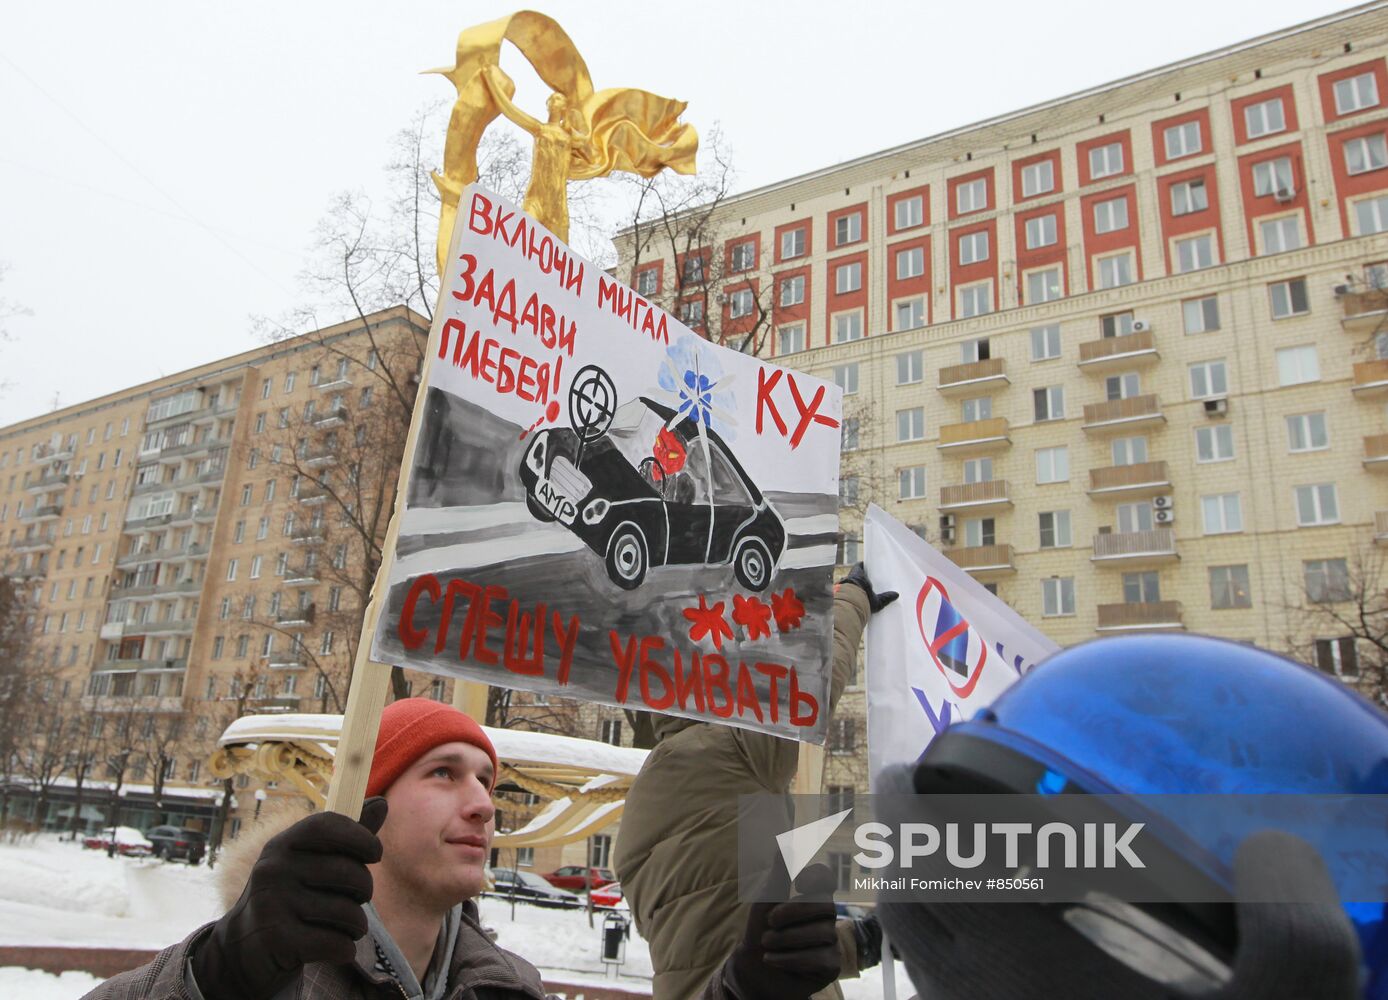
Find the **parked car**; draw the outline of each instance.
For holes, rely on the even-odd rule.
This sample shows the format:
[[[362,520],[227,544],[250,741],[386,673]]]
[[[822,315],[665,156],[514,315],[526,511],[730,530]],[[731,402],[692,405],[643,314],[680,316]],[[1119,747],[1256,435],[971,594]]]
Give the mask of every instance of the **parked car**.
[[[582,866],[570,865],[540,876],[551,885],[561,889],[581,891],[591,888],[600,888],[616,881],[616,875],[611,869],[595,867],[586,869]],[[585,871],[590,874],[585,876]]]
[[[593,907],[599,909],[624,909],[628,908],[619,882],[613,882],[602,887],[593,889],[588,895]]]
[[[145,857],[153,854],[153,844],[139,830],[132,827],[119,826],[105,828],[95,834],[83,837],[83,845],[85,849],[107,850],[114,838],[116,852],[124,856]]]
[[[576,908],[582,905],[582,901],[576,895],[554,887],[535,873],[502,868],[490,870],[494,888],[484,891],[483,895],[506,899],[514,899],[539,906],[559,908]]]
[[[170,860],[184,860],[193,865],[200,864],[206,851],[207,837],[200,831],[169,825],[153,827],[144,834],[151,843],[154,856]]]
[[[643,396],[618,408],[605,434],[587,443],[571,428],[555,428],[536,433],[518,469],[530,513],[541,522],[561,522],[605,562],[608,576],[619,588],[630,590],[640,586],[651,566],[731,564],[738,582],[750,590],[765,591],[786,546],[786,531],[780,518],[717,432],[705,426],[702,433],[693,420]]]

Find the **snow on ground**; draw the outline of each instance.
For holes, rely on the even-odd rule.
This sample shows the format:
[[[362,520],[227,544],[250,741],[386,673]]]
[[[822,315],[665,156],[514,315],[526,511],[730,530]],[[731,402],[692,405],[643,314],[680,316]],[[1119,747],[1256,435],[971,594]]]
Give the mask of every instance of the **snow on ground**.
[[[208,868],[146,859],[111,857],[49,834],[18,844],[0,844],[0,944],[115,947],[159,949],[176,942],[220,912]],[[591,928],[585,911],[546,909],[518,903],[513,910],[506,900],[486,898],[479,901],[483,922],[497,931],[499,943],[537,965],[548,980],[588,985],[608,984],[639,992],[649,992],[652,969],[648,947],[632,928],[623,963],[614,975],[600,959],[601,913],[595,914]],[[96,980],[80,972],[55,976],[33,970],[0,968],[0,997],[22,1000],[75,1000],[91,989]],[[846,1000],[866,1000],[883,996],[880,970],[871,970],[863,979],[843,981]],[[898,975],[898,997],[905,1000],[915,993],[903,974]]]

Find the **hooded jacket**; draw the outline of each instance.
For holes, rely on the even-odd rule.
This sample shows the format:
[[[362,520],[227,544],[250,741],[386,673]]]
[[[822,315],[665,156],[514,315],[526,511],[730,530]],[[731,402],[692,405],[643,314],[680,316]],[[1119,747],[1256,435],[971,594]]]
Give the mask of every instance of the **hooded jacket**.
[[[738,728],[665,716],[655,718],[657,741],[627,796],[613,860],[638,929],[650,946],[655,1000],[690,1000],[700,994],[742,937],[750,907],[738,901],[738,796],[787,793],[796,772],[799,750],[798,742]],[[870,611],[866,594],[856,585],[840,585],[834,594],[832,676],[828,714],[832,713],[854,670],[857,651]],[[857,952],[849,922],[840,920],[838,929],[844,978],[857,975]],[[816,997],[842,996],[835,984]]]
[[[457,939],[450,960],[445,1000],[547,1000],[539,971],[522,958],[497,946],[481,927],[474,901],[462,903]],[[298,978],[280,991],[273,1000],[407,1000],[408,994],[380,963],[375,942],[369,933],[358,942],[354,961],[342,964],[314,963],[304,966]],[[183,941],[162,951],[148,964],[106,980],[82,1000],[204,1000],[188,973],[190,954],[213,924],[198,928]],[[225,907],[230,907],[239,897],[265,842],[307,814],[300,808],[288,806],[271,813],[227,847],[216,873],[219,894]]]

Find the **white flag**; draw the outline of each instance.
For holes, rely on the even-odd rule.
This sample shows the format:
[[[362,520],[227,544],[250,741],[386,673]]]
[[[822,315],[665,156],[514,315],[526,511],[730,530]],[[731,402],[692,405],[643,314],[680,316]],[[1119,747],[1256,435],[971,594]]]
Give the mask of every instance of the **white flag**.
[[[953,722],[972,717],[1028,669],[1060,648],[944,555],[874,504],[866,517],[866,566],[875,591],[898,591],[900,599],[871,618],[866,641],[869,759],[873,785],[884,766],[917,760],[937,733]]]

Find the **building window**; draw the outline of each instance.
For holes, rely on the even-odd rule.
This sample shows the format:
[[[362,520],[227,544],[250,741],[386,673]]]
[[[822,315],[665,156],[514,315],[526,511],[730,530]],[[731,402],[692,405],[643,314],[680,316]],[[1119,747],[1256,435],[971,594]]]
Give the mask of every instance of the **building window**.
[[[1273,196],[1280,192],[1290,193],[1293,188],[1293,178],[1291,161],[1288,156],[1258,163],[1253,166],[1252,171],[1255,197]]]
[[[861,310],[839,314],[834,316],[834,343],[841,343],[853,341],[863,338],[862,314]]]
[[[1345,115],[1376,106],[1378,102],[1377,82],[1373,72],[1367,72],[1335,82],[1333,90],[1337,115]]]
[[[1241,502],[1239,493],[1227,493],[1200,497],[1203,533],[1209,535],[1242,532]]]
[[[894,207],[894,229],[901,230],[918,227],[923,224],[923,196],[917,195],[896,201]]]
[[[1224,360],[1216,360],[1189,365],[1190,390],[1192,399],[1201,399],[1226,396],[1228,391],[1226,368]]]
[[[859,497],[859,477],[850,475],[841,477],[839,481],[839,496],[840,506],[857,504]]]
[[[991,397],[984,396],[982,397],[973,397],[962,400],[961,407],[961,421],[967,423],[990,419],[992,415]]]
[[[1050,192],[1054,189],[1054,180],[1053,163],[1048,159],[1023,167],[1021,171],[1022,189],[1023,197],[1032,197]]]
[[[859,436],[860,420],[855,417],[845,417],[841,423],[841,451],[855,451],[859,446]]]
[[[1352,175],[1378,170],[1388,166],[1388,144],[1383,133],[1355,138],[1346,141],[1343,148],[1347,172]]]
[[[1213,236],[1207,234],[1199,235],[1174,241],[1177,274],[1207,268],[1215,265]]]
[[[964,484],[970,484],[984,482],[989,482],[993,480],[993,464],[991,456],[964,460],[963,464]]]
[[[1097,259],[1099,289],[1106,289],[1130,284],[1134,281],[1131,252],[1124,253]]]
[[[1073,577],[1054,577],[1042,580],[1043,617],[1073,616],[1075,612],[1075,589]]]
[[[806,231],[803,226],[781,233],[781,256],[782,260],[797,258],[803,256],[806,251]]]
[[[1348,600],[1350,596],[1350,583],[1346,560],[1341,558],[1309,560],[1303,563],[1303,574],[1305,590],[1309,599],[1316,603],[1328,603]]]
[[[981,178],[961,184],[956,189],[956,214],[962,214],[980,211],[988,207],[986,179]]]
[[[702,255],[697,253],[686,257],[683,262],[682,277],[684,286],[699,285],[705,281],[704,261]]]
[[[1314,645],[1316,666],[1322,671],[1333,676],[1350,679],[1359,678],[1359,668],[1355,638],[1349,636],[1332,639],[1316,639]]]
[[[896,255],[896,276],[898,280],[904,280],[919,277],[924,274],[924,250],[921,246],[900,250]]]
[[[250,579],[257,579],[261,576],[262,556],[256,555],[252,557],[250,565]]]
[[[840,538],[837,559],[837,565],[848,566],[854,565],[861,560],[861,539],[852,535],[845,535]]]
[[[1147,443],[1146,436],[1121,437],[1114,439],[1111,444],[1111,458],[1113,466],[1126,466],[1144,463],[1148,460]]]
[[[1186,300],[1182,303],[1182,311],[1184,331],[1186,335],[1217,331],[1220,327],[1218,301],[1217,296],[1207,296],[1202,298]]]
[[[1233,460],[1234,454],[1232,427],[1228,424],[1218,424],[1196,428],[1197,463],[1209,463]]]
[[[797,353],[805,349],[805,329],[803,324],[794,324],[781,327],[778,330],[779,343],[778,348],[778,354],[784,354]]]
[[[1325,412],[1315,412],[1286,416],[1289,451],[1294,453],[1328,449],[1328,436]]]
[[[862,286],[862,262],[852,262],[835,267],[835,288],[836,294],[844,294],[860,290]]]
[[[1072,546],[1071,519],[1070,510],[1040,512],[1039,517],[1039,544],[1041,548],[1060,548]]]
[[[1095,203],[1093,207],[1094,217],[1094,226],[1096,233],[1103,234],[1124,229],[1129,225],[1127,197],[1118,197]]]
[[[1313,344],[1280,349],[1276,353],[1279,386],[1286,386],[1318,381],[1320,376],[1319,372],[1317,350]]]
[[[1309,313],[1309,303],[1305,278],[1296,278],[1269,284],[1269,289],[1271,304],[1271,313],[1274,320]]]
[[[1157,603],[1161,600],[1159,575],[1156,571],[1141,571],[1122,574],[1123,592],[1123,603],[1130,604]]]
[[[1062,298],[1062,285],[1061,268],[1057,266],[1027,273],[1025,282],[1026,304],[1036,304]]]
[[[835,366],[833,370],[833,379],[836,385],[847,395],[858,393],[859,381],[859,367],[857,363],[849,363],[842,365]]]
[[[1250,140],[1284,131],[1286,127],[1282,98],[1273,98],[1268,100],[1246,106],[1244,110],[1246,133]]]
[[[622,725],[620,720],[609,720],[601,721],[600,737],[601,741],[611,745],[620,746],[622,737]]]
[[[754,297],[751,289],[740,289],[729,294],[729,319],[736,319],[743,318],[752,314],[754,306]]]
[[[964,539],[966,547],[975,548],[996,544],[995,522],[994,518],[977,518],[965,520],[964,525]]]
[[[1064,396],[1064,386],[1052,386],[1033,390],[1034,420],[1040,422],[1063,419],[1065,415]]]
[[[1338,501],[1335,484],[1313,484],[1294,487],[1294,494],[1298,527],[1318,526],[1339,523]]]
[[[590,837],[589,854],[589,863],[591,867],[604,868],[609,868],[612,843],[612,836],[599,834]]]
[[[1059,324],[1051,324],[1045,326],[1033,328],[1030,332],[1031,342],[1031,358],[1032,362],[1059,358],[1061,353]]]
[[[988,231],[983,231],[962,235],[959,240],[959,265],[968,265],[988,260],[990,251]]]
[[[638,294],[647,297],[654,296],[659,290],[659,270],[653,267],[638,271],[636,279],[636,290]]]
[[[1208,206],[1208,196],[1203,178],[1173,184],[1170,189],[1171,209],[1173,216],[1181,216],[1206,210]]]
[[[923,465],[898,469],[899,491],[899,499],[905,500],[925,498],[926,493],[926,471]]]
[[[241,496],[241,505],[246,506],[250,505],[253,499],[253,484],[245,484],[242,489]]]
[[[1069,478],[1068,446],[1058,446],[1036,450],[1036,483],[1041,484],[1067,482]]]
[[[1388,194],[1356,201],[1354,205],[1357,235],[1362,236],[1371,235],[1388,230]]]
[[[918,328],[925,325],[925,299],[919,296],[896,302],[894,306],[894,321],[893,330],[898,331]]]
[[[1122,173],[1124,169],[1124,161],[1123,148],[1121,142],[1115,142],[1104,146],[1094,148],[1089,151],[1090,176],[1092,180],[1097,180]]]
[[[1163,133],[1166,158],[1170,160],[1199,153],[1203,147],[1199,121],[1191,121],[1166,128]]]
[[[805,296],[805,278],[802,274],[782,279],[779,284],[779,306],[788,307],[803,304]]]
[[[897,442],[904,442],[920,440],[924,438],[924,411],[922,406],[897,411],[896,415],[897,431]]]
[[[1268,255],[1298,249],[1302,244],[1300,237],[1298,216],[1293,215],[1259,222],[1259,232],[1263,254]]]
[[[958,289],[960,318],[968,318],[986,314],[992,312],[992,285],[991,280],[970,285],[963,286]]]
[[[687,327],[696,328],[702,326],[704,318],[704,302],[700,299],[684,301],[680,303],[679,318]]]
[[[849,718],[836,718],[831,720],[826,742],[826,749],[832,754],[852,754],[856,748],[856,720]]]
[[[919,350],[913,350],[896,355],[896,361],[897,385],[915,384],[923,380],[923,352]]]
[[[228,561],[226,579],[228,581],[233,581],[236,579],[238,567],[238,559],[232,559]]]
[[[1057,240],[1056,217],[1053,213],[1028,219],[1025,224],[1025,236],[1027,249],[1036,249],[1055,244]]]
[[[835,224],[835,246],[842,246],[846,244],[858,242],[862,237],[862,217],[860,212],[853,212],[837,218]]]
[[[739,273],[756,268],[756,245],[754,241],[748,240],[736,244],[731,248],[730,263],[732,273]]]

